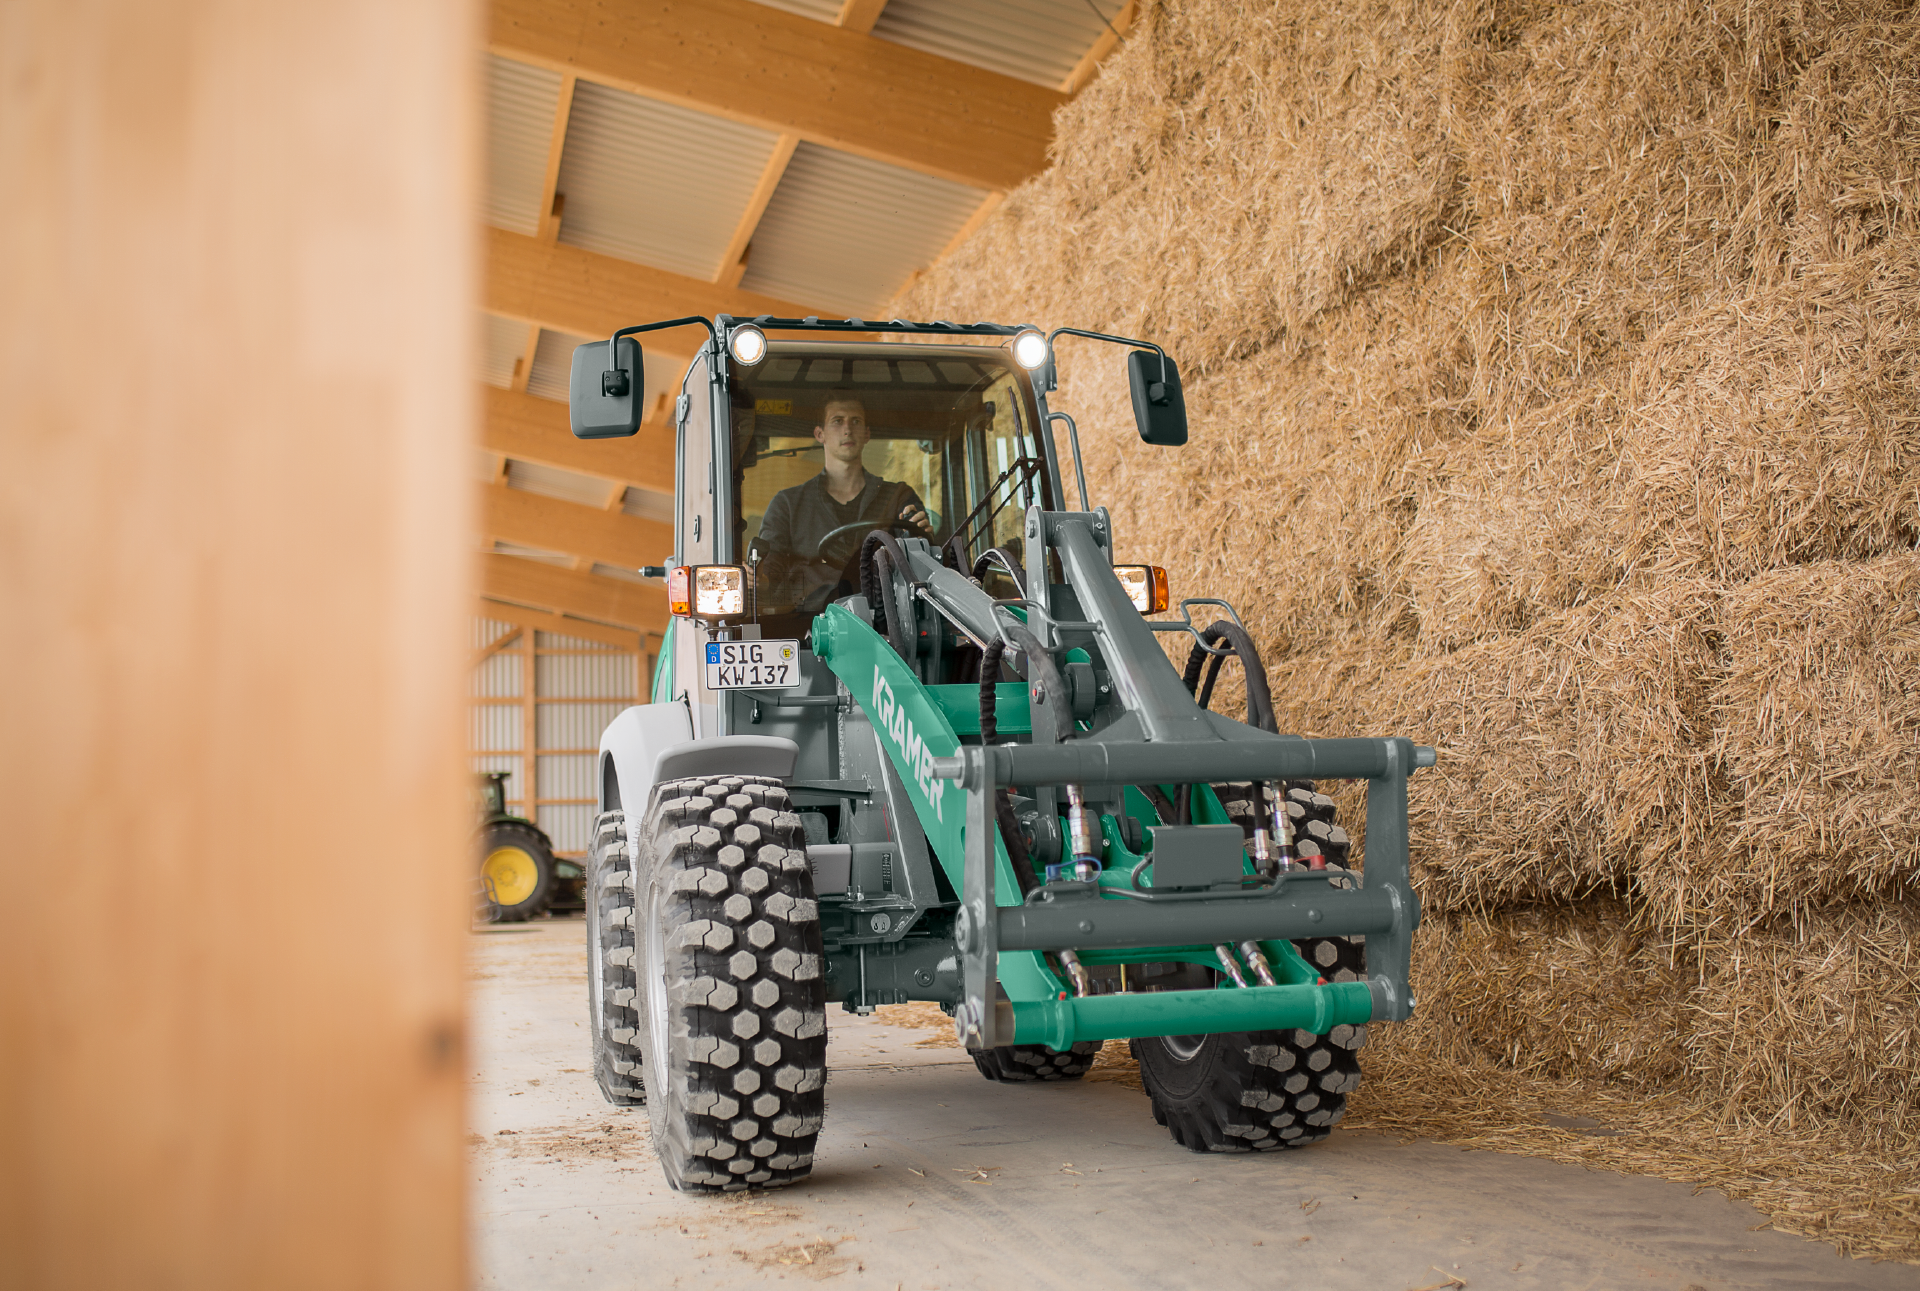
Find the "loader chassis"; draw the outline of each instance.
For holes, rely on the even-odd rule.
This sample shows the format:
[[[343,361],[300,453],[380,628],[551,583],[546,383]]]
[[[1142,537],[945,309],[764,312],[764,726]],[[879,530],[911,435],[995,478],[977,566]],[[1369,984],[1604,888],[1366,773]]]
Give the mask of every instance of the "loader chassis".
[[[790,1182],[805,1175],[820,1117],[808,1091],[756,1096],[779,1115],[757,1121],[733,1093],[813,1070],[812,1001],[858,1011],[913,1000],[938,1002],[990,1078],[1066,1078],[1083,1072],[1098,1041],[1134,1039],[1156,1114],[1186,1146],[1217,1151],[1294,1146],[1324,1136],[1355,1082],[1365,1025],[1412,1015],[1408,972],[1419,907],[1408,878],[1407,777],[1434,755],[1404,738],[1302,739],[1207,711],[1155,638],[1172,631],[1217,657],[1225,623],[1202,635],[1190,614],[1149,622],[1115,576],[1116,532],[1105,509],[1063,510],[1061,464],[1046,403],[1053,356],[1031,373],[1008,358],[1012,327],[721,318],[680,389],[675,565],[743,566],[750,590],[739,614],[672,619],[649,704],[621,714],[601,740],[601,815],[588,890],[597,1073],[610,1099],[654,1102],[656,1143],[674,1186],[724,1188]],[[928,522],[828,535],[813,552],[775,549],[762,536],[775,497],[821,469],[810,426],[824,396],[860,399],[872,428],[867,470],[918,498]],[[1368,781],[1364,876],[1302,839],[1297,854],[1268,847],[1294,838],[1285,812],[1312,814],[1322,838],[1343,840],[1311,782],[1331,777]],[[797,639],[796,683],[783,689],[707,685],[707,644]],[[1159,400],[1152,430],[1165,442],[1178,371],[1145,348],[1131,365],[1137,409]],[[575,356],[576,430],[586,375],[624,363],[621,337]],[[879,330],[990,343],[902,345],[847,341],[830,333]],[[747,367],[740,332],[797,330]],[[776,1067],[754,1072],[744,1042],[778,1020],[793,1023],[758,1046]],[[778,933],[787,970],[784,977],[761,954]],[[1233,816],[1214,788],[1237,784]]]

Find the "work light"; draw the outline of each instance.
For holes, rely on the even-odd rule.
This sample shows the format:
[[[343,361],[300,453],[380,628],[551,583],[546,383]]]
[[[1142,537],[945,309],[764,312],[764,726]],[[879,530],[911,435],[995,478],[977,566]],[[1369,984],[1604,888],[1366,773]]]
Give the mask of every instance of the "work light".
[[[755,366],[764,358],[767,351],[767,341],[764,332],[757,326],[746,324],[734,328],[729,335],[728,344],[729,352],[735,361],[745,367]]]
[[[1040,368],[1048,361],[1049,348],[1044,334],[1035,329],[1025,329],[1016,334],[1011,344],[1012,352],[1016,362],[1023,368],[1030,371]]]
[[[1165,611],[1170,603],[1167,577],[1164,568],[1152,566],[1114,566],[1114,572],[1135,608],[1143,614]]]
[[[667,575],[669,610],[672,615],[714,620],[737,620],[745,617],[748,571],[740,565],[703,565],[673,568]]]

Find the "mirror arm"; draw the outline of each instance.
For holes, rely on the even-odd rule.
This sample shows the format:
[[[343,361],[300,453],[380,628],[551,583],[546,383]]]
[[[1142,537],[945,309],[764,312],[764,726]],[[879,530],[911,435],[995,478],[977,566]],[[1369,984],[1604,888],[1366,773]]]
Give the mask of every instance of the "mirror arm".
[[[713,323],[703,316],[689,316],[671,320],[617,329],[610,338],[608,354],[611,367],[602,374],[602,394],[611,397],[626,397],[630,388],[628,373],[618,366],[618,340],[624,337],[650,331],[697,324],[706,328],[711,339],[718,339]]]
[[[1068,327],[1058,327],[1048,334],[1047,340],[1051,350],[1055,338],[1064,334],[1152,350],[1160,357],[1161,378],[1160,382],[1161,392],[1158,398],[1152,399],[1156,404],[1165,401],[1166,368],[1167,359],[1164,350],[1153,342]]]

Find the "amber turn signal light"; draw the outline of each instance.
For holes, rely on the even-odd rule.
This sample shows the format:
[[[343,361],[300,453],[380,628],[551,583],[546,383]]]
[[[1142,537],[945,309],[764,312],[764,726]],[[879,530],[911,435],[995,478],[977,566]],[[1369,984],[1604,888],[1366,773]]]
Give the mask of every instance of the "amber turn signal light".
[[[1145,615],[1165,611],[1170,603],[1167,575],[1163,568],[1154,566],[1114,566],[1114,572],[1135,608]]]

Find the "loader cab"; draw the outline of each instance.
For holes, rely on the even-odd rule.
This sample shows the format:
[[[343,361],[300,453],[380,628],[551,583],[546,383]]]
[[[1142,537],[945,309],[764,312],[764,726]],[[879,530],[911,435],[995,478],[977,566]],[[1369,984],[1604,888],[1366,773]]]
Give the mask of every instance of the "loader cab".
[[[763,360],[749,368],[736,364],[710,398],[709,354],[698,359],[686,378],[686,418],[680,435],[678,545],[681,564],[745,564],[755,571],[749,619],[768,637],[804,637],[813,618],[832,600],[859,592],[858,553],[866,534],[880,527],[954,549],[954,562],[967,567],[993,547],[1005,548],[1022,561],[1022,520],[1029,505],[1055,506],[1058,473],[1028,375],[998,346],[787,341],[770,343]],[[857,462],[868,483],[866,504],[831,497],[827,485],[828,449],[820,432],[832,404],[841,418],[857,407],[867,436]],[[901,522],[900,513],[911,506],[925,523]]]

